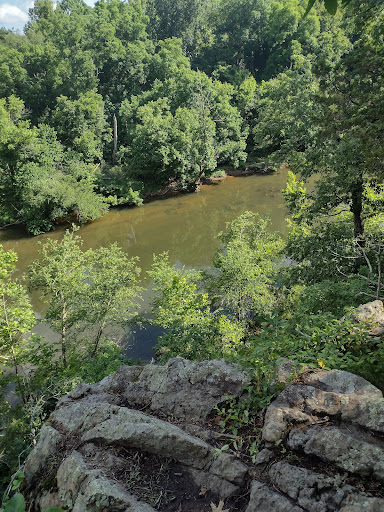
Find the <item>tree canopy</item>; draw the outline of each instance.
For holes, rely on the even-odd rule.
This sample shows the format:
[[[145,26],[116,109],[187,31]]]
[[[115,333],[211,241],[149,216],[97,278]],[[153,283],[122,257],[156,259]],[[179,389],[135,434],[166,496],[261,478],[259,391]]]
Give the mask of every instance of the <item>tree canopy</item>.
[[[0,31],[1,113],[0,185],[2,196],[0,215],[2,225],[21,222],[34,234],[52,228],[56,220],[70,216],[83,222],[97,217],[112,204],[140,204],[147,194],[169,187],[181,190],[195,190],[199,183],[224,166],[238,167],[246,160],[263,159],[274,165],[305,154],[306,167],[292,164],[292,169],[308,174],[308,169],[325,171],[323,155],[329,155],[327,176],[338,188],[353,175],[357,176],[345,194],[359,188],[359,175],[350,151],[351,146],[377,175],[381,155],[376,142],[381,136],[381,122],[374,117],[380,109],[381,51],[381,12],[375,1],[367,4],[367,12],[354,1],[330,16],[334,3],[309,3],[310,11],[297,0],[221,0],[214,2],[168,0],[150,1],[101,0],[91,8],[82,1],[63,0],[54,4],[51,0],[36,0],[23,35],[4,30]],[[323,148],[322,155],[308,152],[315,147]],[[343,144],[338,144],[342,129]]]

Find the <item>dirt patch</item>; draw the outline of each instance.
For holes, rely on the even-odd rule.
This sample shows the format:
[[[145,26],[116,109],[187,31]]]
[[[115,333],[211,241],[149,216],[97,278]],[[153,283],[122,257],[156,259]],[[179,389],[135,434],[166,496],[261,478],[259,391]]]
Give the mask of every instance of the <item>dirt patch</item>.
[[[194,482],[187,468],[174,460],[156,456],[146,453],[124,448],[105,448],[97,445],[91,444],[85,446],[80,450],[90,468],[98,468],[110,478],[120,483],[139,500],[147,503],[157,510],[164,512],[212,512],[211,503],[218,506],[220,498],[214,493],[205,488],[197,486]],[[225,507],[238,512],[244,512],[249,498],[247,490],[244,495],[232,497],[225,501]]]

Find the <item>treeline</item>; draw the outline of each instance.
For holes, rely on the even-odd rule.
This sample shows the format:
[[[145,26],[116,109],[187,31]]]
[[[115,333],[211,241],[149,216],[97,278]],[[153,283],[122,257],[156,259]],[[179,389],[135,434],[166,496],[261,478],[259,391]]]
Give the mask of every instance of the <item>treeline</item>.
[[[134,0],[128,3],[119,0],[99,1],[92,9],[81,0],[36,0],[23,35],[1,29],[0,34],[0,224],[24,223],[31,234],[49,230],[56,220],[72,214],[81,222],[96,218],[112,204],[140,204],[147,193],[166,187],[192,191],[200,180],[213,174],[219,166],[238,166],[248,158],[270,160],[272,165],[287,160],[292,151],[302,154],[316,142],[319,130],[332,108],[324,103],[336,94],[349,95],[348,87],[354,86],[357,94],[374,96],[379,90],[362,90],[360,82],[349,78],[351,71],[366,75],[366,89],[377,69],[375,44],[379,44],[379,18],[354,15],[355,5],[330,17],[322,5],[316,5],[305,18],[305,9],[298,0],[222,0],[215,2],[200,0]],[[374,112],[358,112],[359,116],[372,116]]]

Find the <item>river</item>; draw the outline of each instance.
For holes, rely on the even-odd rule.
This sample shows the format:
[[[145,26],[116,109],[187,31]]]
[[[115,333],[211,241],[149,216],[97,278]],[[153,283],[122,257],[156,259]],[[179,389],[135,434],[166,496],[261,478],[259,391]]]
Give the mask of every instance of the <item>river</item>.
[[[176,264],[196,268],[209,266],[213,255],[218,246],[216,238],[217,233],[225,229],[226,222],[231,221],[246,210],[254,211],[262,215],[269,215],[271,219],[271,229],[286,233],[286,211],[281,191],[285,187],[287,171],[283,169],[274,174],[239,177],[230,177],[209,185],[203,185],[199,193],[189,194],[151,202],[139,207],[113,209],[101,218],[82,226],[79,233],[83,240],[83,249],[105,246],[116,241],[130,256],[139,256],[142,273],[143,286],[149,286],[149,281],[146,272],[153,260],[153,254],[169,251],[170,260]],[[18,253],[17,275],[21,275],[25,273],[29,264],[38,257],[39,242],[43,242],[49,238],[61,239],[65,228],[61,227],[52,232],[34,237],[27,236],[21,228],[17,229],[0,231],[0,242],[6,250],[13,249]],[[132,333],[125,339],[127,356],[135,358],[149,359],[153,356],[152,347],[158,333],[154,328],[148,331]],[[44,315],[45,305],[40,302],[37,294],[33,294],[32,301],[37,317]],[[147,309],[148,292],[145,297],[143,311]],[[38,332],[47,332],[41,326]]]

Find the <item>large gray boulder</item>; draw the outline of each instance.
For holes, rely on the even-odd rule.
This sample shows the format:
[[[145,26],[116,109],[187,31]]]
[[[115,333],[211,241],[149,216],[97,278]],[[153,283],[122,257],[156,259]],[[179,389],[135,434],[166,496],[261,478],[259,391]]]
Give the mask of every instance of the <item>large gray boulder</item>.
[[[55,455],[60,448],[64,441],[64,436],[57,431],[57,430],[46,424],[42,428],[40,432],[39,439],[33,451],[26,461],[24,469],[25,470],[26,480],[28,485],[32,485],[34,483],[34,479],[38,478],[41,473],[45,471],[50,464]]]
[[[141,503],[133,496],[129,494],[121,484],[105,477],[100,470],[89,469],[81,454],[75,450],[69,456],[64,459],[57,472],[57,484],[60,491],[59,494],[61,504],[74,512],[83,512],[92,511],[109,512],[112,510],[130,512],[154,512],[155,509],[145,503]]]
[[[251,489],[250,500],[245,512],[304,512],[302,508],[297,506],[286,497],[280,493],[275,491],[269,486],[262,482],[254,480],[251,485]]]
[[[294,450],[302,450],[306,455],[315,456],[348,472],[366,477],[373,477],[378,480],[384,480],[384,453],[382,444],[376,444],[374,439],[361,440],[362,435],[356,430],[352,431],[347,427],[324,426],[317,425],[304,429],[294,429],[290,432],[287,443],[288,447]]]
[[[345,482],[351,476],[351,482],[360,476],[375,482],[379,490],[384,477],[384,442],[382,438],[384,431],[384,401],[382,392],[362,378],[344,371],[335,370],[330,372],[321,370],[302,375],[299,382],[291,383],[269,407],[266,413],[262,435],[267,446],[283,446],[284,451],[289,450],[289,456],[303,460],[305,467],[299,467],[282,461],[268,466],[264,471],[268,468],[268,476],[275,491],[279,491],[292,500],[304,510],[318,512],[342,510],[344,512],[357,510],[372,511],[384,510],[384,498],[380,495],[376,497],[363,490]],[[334,476],[322,474],[323,468],[329,468]],[[314,469],[308,471],[308,465]]]
[[[98,384],[92,386],[82,385],[63,399],[64,401],[86,396],[88,401],[92,401],[92,395],[96,395],[96,401],[99,402],[101,394],[110,403],[123,404],[133,408],[145,408],[150,412],[171,416],[180,420],[193,421],[199,421],[204,420],[214,407],[230,396],[238,396],[251,379],[246,372],[242,371],[235,365],[226,364],[220,360],[194,362],[181,358],[172,358],[163,366],[151,364],[144,366],[123,366],[115,373],[107,377]]]
[[[381,391],[362,378],[344,371],[335,370],[331,372],[321,371],[306,375],[301,383],[294,383],[288,386],[271,405],[267,412],[263,429],[263,440],[270,442],[275,442],[286,437],[294,425],[300,424],[304,425],[315,424],[319,422],[324,423],[325,416],[332,416],[339,417],[343,420],[377,432],[384,432],[384,402]]]
[[[384,478],[384,400],[381,392],[364,379],[343,371],[314,371],[300,376],[300,381],[290,384],[266,410],[259,454],[252,459],[239,441],[232,443],[229,435],[220,431],[214,408],[229,397],[242,400],[242,393],[251,378],[235,366],[219,361],[191,362],[177,357],[164,366],[156,365],[125,367],[94,386],[81,385],[60,400],[48,423],[42,428],[38,442],[25,463],[27,490],[32,512],[39,512],[48,506],[59,506],[70,512],[178,512],[211,512],[216,509],[232,512],[384,512],[384,499],[380,491]],[[257,434],[250,429],[244,434],[253,440]]]
[[[345,484],[342,478],[337,478],[312,471],[302,467],[298,467],[284,461],[280,461],[272,465],[269,471],[269,476],[274,487],[283,493],[305,510],[313,512],[319,512],[331,510],[339,510],[343,509],[347,510],[349,506],[361,506],[360,510],[369,511],[379,511],[383,504],[383,500],[368,495],[360,491],[351,485]]]

